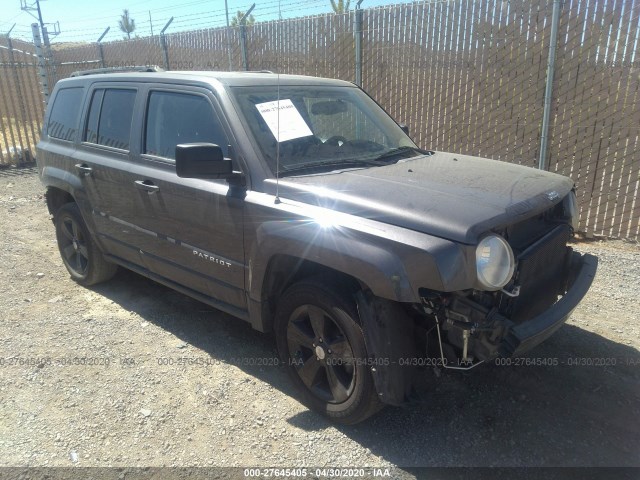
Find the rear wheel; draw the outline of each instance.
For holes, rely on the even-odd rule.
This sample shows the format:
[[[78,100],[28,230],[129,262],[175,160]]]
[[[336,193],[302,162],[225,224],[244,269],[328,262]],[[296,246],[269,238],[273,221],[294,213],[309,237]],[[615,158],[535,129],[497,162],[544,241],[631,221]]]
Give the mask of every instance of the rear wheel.
[[[87,286],[108,280],[116,273],[117,266],[107,261],[97,246],[83,219],[76,203],[69,203],[62,206],[55,214],[54,221],[58,246],[64,264],[73,279],[81,285]]]
[[[339,423],[350,424],[361,422],[381,409],[383,405],[378,399],[368,364],[363,332],[359,323],[354,301],[347,296],[318,281],[304,281],[290,287],[281,297],[276,317],[276,331],[279,354],[286,365],[294,384],[300,393],[304,404]]]

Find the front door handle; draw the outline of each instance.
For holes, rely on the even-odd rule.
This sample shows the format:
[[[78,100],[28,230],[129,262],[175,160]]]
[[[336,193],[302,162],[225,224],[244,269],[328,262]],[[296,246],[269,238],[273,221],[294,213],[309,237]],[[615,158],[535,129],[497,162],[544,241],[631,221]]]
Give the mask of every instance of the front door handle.
[[[138,189],[147,191],[150,194],[156,193],[159,189],[159,187],[148,180],[136,180],[134,183]]]
[[[91,172],[92,172],[92,168],[85,164],[76,164],[75,167],[79,174],[83,176],[90,176]]]

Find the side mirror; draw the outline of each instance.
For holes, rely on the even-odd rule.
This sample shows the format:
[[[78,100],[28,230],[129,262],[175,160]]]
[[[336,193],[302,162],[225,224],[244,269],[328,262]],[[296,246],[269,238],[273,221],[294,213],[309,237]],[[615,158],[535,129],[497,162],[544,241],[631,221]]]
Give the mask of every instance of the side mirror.
[[[409,136],[409,126],[405,124],[398,124],[401,130],[408,136]]]
[[[231,177],[233,173],[232,161],[228,159],[224,159],[222,149],[217,145],[209,143],[192,143],[190,144],[181,144],[176,146],[175,154],[176,170],[178,177],[187,178],[214,179],[222,179]]]

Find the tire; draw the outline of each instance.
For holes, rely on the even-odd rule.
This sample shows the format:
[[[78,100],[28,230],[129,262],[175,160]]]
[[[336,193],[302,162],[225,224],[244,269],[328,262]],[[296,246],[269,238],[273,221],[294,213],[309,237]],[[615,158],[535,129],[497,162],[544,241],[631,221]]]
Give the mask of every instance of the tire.
[[[319,281],[307,280],[291,286],[280,299],[275,320],[275,330],[278,352],[304,404],[337,423],[349,425],[359,423],[376,413],[384,406],[379,400],[367,361],[367,354],[362,329],[360,325],[354,300]]]
[[[96,244],[84,221],[76,203],[67,203],[58,209],[54,216],[54,221],[58,246],[62,260],[73,280],[84,286],[90,286],[107,280],[113,277],[117,270],[117,265],[107,261]]]

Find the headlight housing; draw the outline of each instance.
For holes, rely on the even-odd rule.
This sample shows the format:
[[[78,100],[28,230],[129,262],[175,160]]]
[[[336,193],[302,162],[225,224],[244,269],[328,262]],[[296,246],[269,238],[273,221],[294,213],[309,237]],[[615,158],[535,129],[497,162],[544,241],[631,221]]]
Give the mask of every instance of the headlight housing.
[[[478,245],[476,249],[476,257],[477,277],[480,284],[487,290],[493,291],[502,289],[510,280],[513,275],[515,268],[515,261],[513,252],[509,244],[500,236],[492,234],[483,238]]]
[[[571,226],[574,232],[577,232],[578,228],[579,218],[579,209],[576,195],[575,191],[571,191],[565,198],[563,201],[563,208],[565,217]]]

